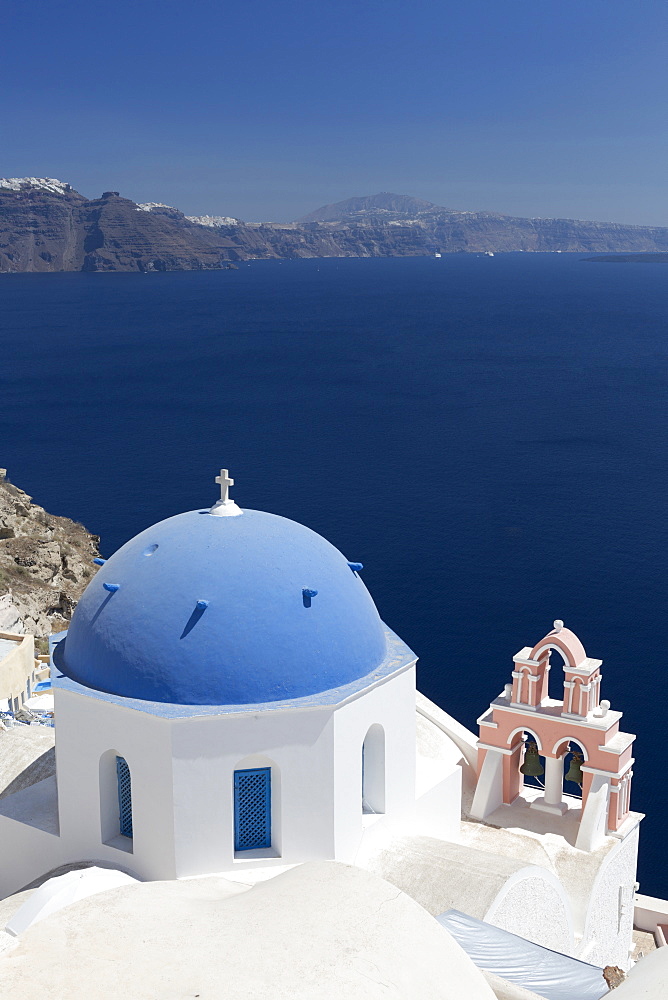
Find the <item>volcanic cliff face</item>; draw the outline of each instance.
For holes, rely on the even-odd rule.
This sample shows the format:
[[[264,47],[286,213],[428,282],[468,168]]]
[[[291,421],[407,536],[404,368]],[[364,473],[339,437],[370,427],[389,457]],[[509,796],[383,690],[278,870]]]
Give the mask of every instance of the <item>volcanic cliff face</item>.
[[[291,224],[246,224],[228,216],[187,217],[177,209],[154,202],[140,206],[110,190],[94,201],[85,198],[64,182],[46,178],[0,179],[0,272],[43,271],[155,271],[222,268],[239,259],[262,258],[406,256],[440,253],[496,251],[647,252],[668,251],[668,229],[568,220],[514,218],[493,213],[458,212],[410,197],[388,193],[349,200],[324,207]]]
[[[79,229],[79,213],[88,200],[66,184],[51,179],[25,178],[27,179],[0,181],[0,271],[67,271],[80,269],[77,248]]]
[[[82,525],[65,518],[52,515],[33,502],[31,497],[6,480],[6,470],[0,468],[0,631],[15,631],[32,633],[39,637],[66,629],[79,597],[96,570],[93,559],[99,556],[98,537],[88,532]]]
[[[57,182],[45,179],[22,179],[12,187],[4,187],[0,180],[0,271],[99,271],[118,270],[161,271],[179,269],[219,268],[229,261],[247,256],[245,251],[238,252],[237,242],[221,231],[192,223],[179,211],[162,206],[146,211],[114,192],[105,192],[100,199],[88,200],[68,186],[54,187]]]

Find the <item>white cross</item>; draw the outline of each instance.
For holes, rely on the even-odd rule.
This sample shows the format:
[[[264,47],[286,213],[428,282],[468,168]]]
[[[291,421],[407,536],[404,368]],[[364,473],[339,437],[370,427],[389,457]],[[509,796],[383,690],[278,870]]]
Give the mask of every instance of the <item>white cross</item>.
[[[221,469],[220,475],[216,477],[215,482],[221,486],[221,502],[225,503],[228,501],[229,489],[230,486],[234,485],[234,480],[228,477],[228,469]]]

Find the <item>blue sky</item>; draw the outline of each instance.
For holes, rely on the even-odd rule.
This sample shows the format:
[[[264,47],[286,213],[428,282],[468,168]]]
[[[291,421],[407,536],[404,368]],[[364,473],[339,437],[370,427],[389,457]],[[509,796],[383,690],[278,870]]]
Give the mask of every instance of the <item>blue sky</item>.
[[[668,155],[667,5],[664,0],[468,0],[455,3],[444,0],[335,0],[189,0],[116,0],[110,3],[73,0],[3,0],[0,39],[0,176],[58,176],[91,198],[110,188],[138,201],[163,201],[190,213],[230,214],[250,220],[291,220],[327,202],[383,190],[410,194],[458,209],[488,209],[516,215],[590,218],[631,223],[668,225],[665,178]]]

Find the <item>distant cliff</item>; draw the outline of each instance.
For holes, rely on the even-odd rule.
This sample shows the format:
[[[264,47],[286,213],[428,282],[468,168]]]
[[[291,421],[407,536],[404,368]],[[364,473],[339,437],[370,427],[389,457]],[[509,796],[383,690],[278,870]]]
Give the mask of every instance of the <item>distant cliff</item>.
[[[461,212],[407,196],[383,193],[375,196],[351,199],[321,208],[299,220],[300,225],[327,228],[335,238],[339,234],[354,238],[365,244],[392,247],[391,255],[407,253],[511,251],[614,252],[668,251],[668,228],[635,226],[575,220],[512,217],[490,212]]]
[[[187,217],[175,208],[156,203],[138,205],[112,191],[90,201],[64,182],[46,178],[0,179],[0,272],[71,271],[159,271],[222,268],[234,261],[261,258],[413,256],[438,252],[541,251],[624,253],[668,251],[668,229],[572,220],[517,218],[490,213],[460,212],[409,197],[385,193],[346,201],[324,207],[291,224],[248,224],[227,216]]]
[[[66,518],[52,515],[33,502],[31,497],[7,480],[5,470],[0,468],[0,631],[27,631],[41,637],[66,628],[79,597],[96,570],[93,559],[99,555],[99,538],[89,532],[81,525]]]
[[[56,188],[56,182],[31,178],[19,180],[14,186],[0,180],[0,271],[133,271],[216,268],[238,257],[235,240],[227,237],[222,231],[191,223],[178,211],[160,206],[143,211],[133,202],[120,197],[117,192],[106,192],[100,199],[88,200],[67,185]]]

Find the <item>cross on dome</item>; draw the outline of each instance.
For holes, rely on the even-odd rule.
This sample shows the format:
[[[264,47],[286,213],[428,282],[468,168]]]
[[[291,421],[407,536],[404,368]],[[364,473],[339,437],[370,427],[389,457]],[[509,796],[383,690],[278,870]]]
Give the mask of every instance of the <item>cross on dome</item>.
[[[215,482],[220,485],[221,493],[221,497],[210,509],[209,513],[219,516],[236,516],[242,514],[242,511],[229,496],[229,487],[234,485],[234,480],[229,477],[228,469],[221,469],[219,475],[215,478]]]
[[[234,485],[234,480],[228,477],[228,469],[220,469],[220,475],[216,477],[215,482],[221,486],[221,501],[224,503],[228,501],[229,495],[229,487]]]

